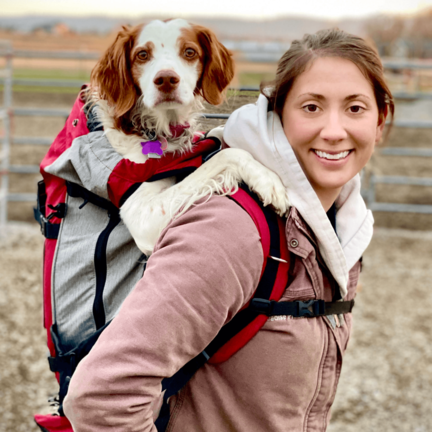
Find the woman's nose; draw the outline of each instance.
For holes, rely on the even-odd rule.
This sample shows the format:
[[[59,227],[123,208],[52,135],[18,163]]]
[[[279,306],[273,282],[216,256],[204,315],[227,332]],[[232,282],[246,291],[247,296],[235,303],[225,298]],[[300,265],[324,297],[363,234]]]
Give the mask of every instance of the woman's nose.
[[[348,134],[345,128],[341,114],[338,112],[330,112],[326,117],[324,126],[321,130],[320,137],[325,140],[330,141],[339,141],[347,138]]]

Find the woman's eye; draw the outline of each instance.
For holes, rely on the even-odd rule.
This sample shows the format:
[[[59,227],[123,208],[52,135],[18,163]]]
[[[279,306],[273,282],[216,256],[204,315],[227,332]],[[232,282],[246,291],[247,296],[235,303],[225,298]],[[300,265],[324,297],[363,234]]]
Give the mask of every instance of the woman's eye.
[[[303,110],[309,113],[315,113],[319,111],[319,107],[317,105],[313,104],[309,104],[304,106],[303,105]]]
[[[184,53],[184,55],[185,57],[191,59],[189,58],[193,58],[196,54],[196,51],[195,50],[191,48],[187,48]]]
[[[351,113],[356,113],[354,114],[360,113],[364,111],[364,108],[361,106],[354,105],[354,106],[349,107],[349,109]]]
[[[147,60],[148,58],[148,52],[144,50],[142,51],[140,51],[137,56],[138,56],[139,59],[143,60]]]

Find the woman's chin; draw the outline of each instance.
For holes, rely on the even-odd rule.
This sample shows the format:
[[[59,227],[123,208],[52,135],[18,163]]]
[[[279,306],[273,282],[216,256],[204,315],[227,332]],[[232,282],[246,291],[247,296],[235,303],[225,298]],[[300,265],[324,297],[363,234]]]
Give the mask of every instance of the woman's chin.
[[[341,174],[337,174],[333,172],[324,174],[317,179],[311,179],[311,184],[316,192],[318,193],[318,191],[326,193],[334,193],[338,195],[343,186],[349,182],[356,174],[348,173]]]

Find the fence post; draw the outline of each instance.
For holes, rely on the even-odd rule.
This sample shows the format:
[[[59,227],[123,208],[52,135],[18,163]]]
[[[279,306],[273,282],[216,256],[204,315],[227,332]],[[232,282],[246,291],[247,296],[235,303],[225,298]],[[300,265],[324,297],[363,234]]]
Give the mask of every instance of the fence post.
[[[1,183],[0,190],[0,236],[6,233],[9,185],[9,179],[8,175],[9,169],[10,147],[11,139],[11,130],[12,96],[12,59],[13,53],[11,43],[8,41],[1,41],[1,45],[3,45],[5,49],[5,54],[4,54],[6,63],[2,74],[4,78],[4,99],[3,108],[1,111],[1,118],[3,122],[2,141],[2,150],[0,154],[0,179]]]
[[[374,173],[371,173],[369,180],[368,198],[367,199],[368,203],[368,207],[371,208],[375,202],[376,196],[375,190],[376,184],[376,177]]]

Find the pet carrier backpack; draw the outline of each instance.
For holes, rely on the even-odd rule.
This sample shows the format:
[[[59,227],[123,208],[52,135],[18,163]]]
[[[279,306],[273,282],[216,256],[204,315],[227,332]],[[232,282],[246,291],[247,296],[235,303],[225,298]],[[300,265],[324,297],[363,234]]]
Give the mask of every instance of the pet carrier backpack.
[[[35,421],[43,432],[72,432],[72,427],[63,413],[62,405],[72,375],[78,363],[90,350],[101,333],[114,317],[125,298],[142,276],[145,269],[146,257],[140,252],[119,216],[119,207],[144,182],[174,176],[181,179],[196,169],[220,147],[220,142],[214,137],[195,136],[193,150],[179,156],[167,155],[160,159],[150,159],[143,164],[137,164],[123,158],[112,149],[91,109],[86,111],[84,100],[79,95],[63,129],[56,138],[41,164],[42,181],[38,184],[38,204],[34,214],[45,237],[43,273],[44,326],[47,332],[50,368],[56,375],[60,387],[58,396],[54,401],[58,406],[58,415],[35,415]],[[260,234],[264,260],[259,284],[253,297],[233,319],[223,327],[216,337],[202,353],[188,363],[172,377],[163,379],[164,401],[156,426],[160,432],[164,431],[169,421],[168,398],[179,391],[205,362],[218,363],[226,360],[245,345],[260,329],[270,315],[314,316],[345,312],[348,302],[328,303],[318,300],[277,303],[287,286],[289,267],[289,253],[286,245],[284,220],[263,205],[255,194],[242,186],[231,198],[241,206],[252,218]]]

